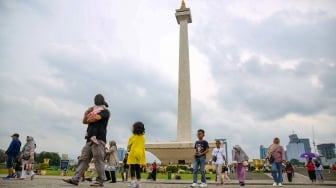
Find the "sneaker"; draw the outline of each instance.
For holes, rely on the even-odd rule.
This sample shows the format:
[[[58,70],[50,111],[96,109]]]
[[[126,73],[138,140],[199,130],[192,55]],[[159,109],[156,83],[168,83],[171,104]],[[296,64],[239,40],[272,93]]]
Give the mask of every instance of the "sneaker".
[[[8,175],[9,176],[3,177],[4,180],[8,180],[12,177]]]
[[[201,187],[207,187],[207,184],[206,183],[202,183],[198,186]]]
[[[275,182],[274,181],[273,186],[277,186],[277,183]]]
[[[198,184],[197,183],[193,183],[192,185],[191,183],[191,187],[198,187]]]
[[[278,186],[281,187],[283,186],[282,183],[279,183]]]
[[[32,181],[34,178],[35,174],[33,173],[30,178]]]
[[[136,182],[135,181],[131,181],[128,186],[132,188],[135,188],[136,186]]]
[[[141,184],[140,182],[136,182],[136,186],[134,187],[139,188],[140,188]]]

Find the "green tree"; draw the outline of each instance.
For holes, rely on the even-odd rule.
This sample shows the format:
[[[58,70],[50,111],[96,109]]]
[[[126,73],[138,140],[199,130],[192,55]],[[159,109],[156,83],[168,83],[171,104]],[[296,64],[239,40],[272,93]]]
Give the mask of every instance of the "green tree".
[[[2,149],[0,149],[0,163],[4,163],[5,161],[5,151]]]
[[[50,159],[49,164],[51,166],[59,166],[60,164],[60,159],[61,159],[58,153],[54,152],[50,152],[44,151],[42,152],[38,154],[37,154],[36,158],[36,162],[41,163],[43,163],[45,158],[46,158]]]
[[[298,159],[291,159],[290,161],[292,165],[298,166],[303,165],[304,165],[304,163],[299,161]]]

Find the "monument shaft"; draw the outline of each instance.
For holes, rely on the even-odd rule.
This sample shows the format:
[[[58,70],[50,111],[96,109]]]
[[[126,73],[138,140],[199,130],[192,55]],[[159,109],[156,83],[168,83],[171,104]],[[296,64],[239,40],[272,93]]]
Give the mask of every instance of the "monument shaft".
[[[182,142],[188,142],[192,141],[192,135],[191,137],[192,132],[191,125],[192,121],[191,102],[190,76],[189,57],[189,53],[188,30],[188,23],[191,23],[191,14],[189,8],[184,8],[176,10],[176,17],[177,21],[180,25],[180,31],[179,54],[179,63],[178,96],[178,108],[177,141]]]
[[[178,24],[180,24],[180,32],[179,55],[179,68],[178,91],[178,111],[177,138],[177,142],[160,142],[146,143],[146,150],[151,152],[161,160],[162,164],[168,164],[172,163],[176,164],[180,162],[182,163],[191,164],[194,159],[192,155],[194,152],[194,143],[192,140],[192,130],[191,125],[192,121],[191,104],[190,73],[189,62],[188,30],[188,23],[192,23],[190,9],[186,7],[184,1],[182,0],[181,8],[176,10],[175,14]],[[209,143],[211,148],[215,147],[215,143]],[[211,158],[211,152],[208,151],[207,158]]]

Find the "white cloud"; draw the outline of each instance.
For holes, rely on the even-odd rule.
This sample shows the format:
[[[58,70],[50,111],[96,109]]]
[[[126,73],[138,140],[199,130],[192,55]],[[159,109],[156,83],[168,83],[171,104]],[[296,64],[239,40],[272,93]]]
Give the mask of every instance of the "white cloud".
[[[190,59],[191,83],[192,97],[210,107],[211,106],[215,106],[217,101],[213,100],[217,97],[217,92],[218,88],[217,84],[211,74],[211,66],[206,56],[196,48],[192,46],[190,48]]]
[[[321,88],[323,88],[323,85],[317,75],[312,75],[311,77],[311,81],[312,87]]]

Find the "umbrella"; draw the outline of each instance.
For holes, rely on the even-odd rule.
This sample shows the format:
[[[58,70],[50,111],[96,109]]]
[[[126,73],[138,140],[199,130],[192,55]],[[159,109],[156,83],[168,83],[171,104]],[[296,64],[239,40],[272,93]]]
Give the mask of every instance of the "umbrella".
[[[299,156],[302,158],[315,158],[319,157],[319,155],[315,153],[307,152],[305,153],[303,153]]]

